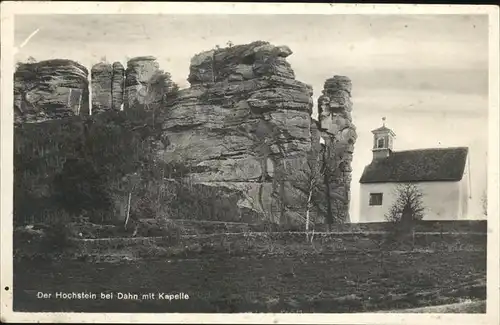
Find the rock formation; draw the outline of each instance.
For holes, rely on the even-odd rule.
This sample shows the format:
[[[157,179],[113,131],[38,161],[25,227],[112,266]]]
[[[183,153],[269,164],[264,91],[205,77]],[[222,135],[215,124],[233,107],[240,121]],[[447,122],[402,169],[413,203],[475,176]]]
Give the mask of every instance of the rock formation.
[[[286,59],[293,52],[286,46],[275,46],[266,42],[259,42],[202,52],[192,58],[188,79],[191,84],[190,88],[182,90],[168,100],[162,100],[174,87],[169,74],[161,71],[155,57],[140,57],[128,60],[126,72],[118,61],[113,64],[100,63],[92,67],[93,114],[110,110],[120,110],[122,103],[125,110],[161,107],[159,111],[153,110],[153,122],[160,124],[148,145],[154,144],[151,154],[173,167],[174,173],[158,179],[170,184],[183,180],[188,181],[189,195],[199,198],[216,198],[220,201],[210,217],[217,219],[224,214],[231,221],[260,222],[264,220],[284,224],[303,224],[306,214],[313,221],[330,224],[348,221],[352,153],[356,135],[351,116],[351,83],[348,78],[337,76],[326,80],[322,96],[318,99],[319,121],[311,119],[313,104],[311,86],[296,80],[294,72]],[[16,121],[38,121],[42,119],[53,119],[85,113],[85,97],[88,92],[87,70],[76,62],[65,60],[53,60],[21,65],[15,75]],[[107,119],[128,119],[128,115],[101,114],[95,121],[107,125]]]
[[[321,132],[321,135],[325,142],[325,145],[322,151],[325,177],[324,180],[325,192],[330,198],[330,205],[326,207],[330,210],[334,222],[349,222],[350,185],[351,179],[351,165],[354,147],[357,136],[351,117],[352,103],[350,99],[352,86],[349,78],[341,76],[336,76],[326,80],[322,94],[318,99],[318,109]]]
[[[111,110],[120,111],[123,102],[124,90],[124,66],[119,62],[115,62],[112,64],[102,62],[93,66],[91,70],[92,100],[92,115]]]
[[[249,212],[276,222],[292,222],[302,217],[305,210],[304,194],[294,186],[294,182],[306,171],[308,152],[312,150],[312,139],[311,135],[312,87],[296,80],[292,69],[285,58],[293,52],[286,46],[274,46],[266,42],[254,43],[200,53],[192,58],[189,79],[192,87],[180,91],[177,101],[167,110],[164,123],[165,135],[160,155],[165,161],[185,164],[194,170],[188,176],[192,181],[209,186],[222,187],[241,192],[239,204],[242,214]]]
[[[112,109],[117,111],[121,110],[123,102],[124,92],[125,70],[123,66],[120,62],[114,62],[112,66],[113,70],[112,79]]]
[[[94,65],[91,69],[91,76],[92,98],[92,114],[96,114],[102,112],[107,111],[111,109],[113,105],[112,88],[113,68],[111,64],[103,62]]]
[[[19,64],[14,74],[14,114],[16,123],[27,122],[38,122],[42,121],[62,118],[75,115],[88,114],[88,70],[83,66],[75,61],[56,59],[43,61],[36,63]]]
[[[30,121],[34,122],[74,115],[89,115],[88,97],[89,91],[87,78],[88,70],[76,62],[68,60],[50,60],[28,64],[20,64],[15,73],[14,102],[17,122]],[[128,109],[132,108],[141,109],[151,108],[152,104],[161,105],[161,100],[166,94],[171,94],[176,86],[172,81],[169,74],[161,71],[154,57],[147,56],[130,59],[126,72],[121,62],[108,63],[102,62],[94,65],[91,69],[92,115],[111,110],[119,111],[123,108]]]
[[[130,59],[127,63],[127,68],[125,72],[125,86],[124,90],[125,92],[124,109],[127,110],[136,107],[142,107],[150,102],[150,99],[148,95],[148,84],[150,80],[155,74],[159,72],[159,65],[154,56],[143,56]]]

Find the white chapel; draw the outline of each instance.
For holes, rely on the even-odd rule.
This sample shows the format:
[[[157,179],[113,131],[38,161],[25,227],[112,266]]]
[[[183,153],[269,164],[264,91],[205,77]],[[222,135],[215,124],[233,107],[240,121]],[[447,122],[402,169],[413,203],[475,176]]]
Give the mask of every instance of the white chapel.
[[[373,135],[373,157],[371,163],[366,166],[360,179],[360,222],[381,222],[386,221],[386,215],[396,199],[396,188],[399,183],[412,183],[417,184],[422,193],[425,210],[424,220],[457,220],[466,218],[470,197],[470,183],[469,152],[468,147],[436,148],[427,148],[414,150],[394,151],[393,146],[396,135],[392,130],[385,126],[385,118],[382,126],[372,131]]]

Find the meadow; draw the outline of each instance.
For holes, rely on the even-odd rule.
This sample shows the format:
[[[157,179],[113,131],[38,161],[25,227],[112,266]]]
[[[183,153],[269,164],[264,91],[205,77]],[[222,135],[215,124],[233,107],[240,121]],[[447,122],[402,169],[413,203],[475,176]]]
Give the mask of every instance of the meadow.
[[[173,244],[162,240],[146,241],[138,238],[112,245],[91,241],[91,248],[88,243],[78,249],[80,253],[70,258],[52,259],[18,258],[14,264],[14,311],[133,312],[165,312],[232,313],[247,312],[344,313],[390,311],[467,302],[478,302],[486,300],[486,236],[464,234],[444,235],[418,233],[414,247],[400,246],[384,247],[380,242],[381,234],[316,234],[315,246],[305,239],[302,233],[274,234],[244,233],[231,235],[193,236]],[[82,292],[95,293],[99,298],[101,293],[114,293],[114,299],[89,299],[85,300],[37,299],[37,292],[53,293],[60,292]],[[142,299],[142,294],[185,293],[190,299],[175,300]],[[139,300],[117,300],[117,292],[138,294]],[[485,312],[483,304],[473,312]]]

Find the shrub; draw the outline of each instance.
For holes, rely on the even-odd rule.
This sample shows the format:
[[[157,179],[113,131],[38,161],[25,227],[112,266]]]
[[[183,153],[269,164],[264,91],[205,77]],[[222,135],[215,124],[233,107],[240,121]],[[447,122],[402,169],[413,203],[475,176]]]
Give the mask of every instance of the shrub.
[[[180,225],[171,220],[160,218],[156,219],[149,219],[137,220],[134,228],[134,232],[135,236],[142,237],[164,237],[164,242],[169,245],[173,245],[179,243],[182,237],[185,233],[185,229]]]
[[[22,227],[17,227],[13,233],[13,254],[15,259],[23,258],[27,258],[31,259],[36,258],[49,258],[51,259],[60,257],[65,254],[70,253],[75,246],[73,241],[74,231],[69,224],[61,222],[56,224],[50,225]]]
[[[42,244],[43,250],[48,253],[61,253],[65,251],[74,247],[73,244],[72,237],[74,237],[71,227],[67,223],[60,222],[51,226],[46,230],[46,234]]]

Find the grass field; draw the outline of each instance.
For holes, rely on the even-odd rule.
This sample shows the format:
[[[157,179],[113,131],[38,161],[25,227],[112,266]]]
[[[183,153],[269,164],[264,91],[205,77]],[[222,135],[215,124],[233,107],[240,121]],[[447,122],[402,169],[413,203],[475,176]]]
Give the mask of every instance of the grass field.
[[[380,253],[348,252],[325,253],[304,256],[264,255],[231,256],[223,253],[212,254],[189,259],[172,258],[150,259],[112,263],[90,263],[82,261],[57,261],[52,262],[18,261],[14,263],[14,311],[27,311],[124,312],[302,312],[341,313],[404,309],[486,299],[486,251],[462,251],[453,253],[445,252],[412,252],[387,254],[381,263]],[[184,293],[190,296],[188,300],[101,300],[71,300],[37,299],[37,292],[54,293],[59,292],[72,292],[115,293],[136,293]]]

